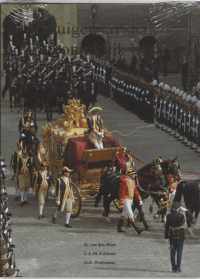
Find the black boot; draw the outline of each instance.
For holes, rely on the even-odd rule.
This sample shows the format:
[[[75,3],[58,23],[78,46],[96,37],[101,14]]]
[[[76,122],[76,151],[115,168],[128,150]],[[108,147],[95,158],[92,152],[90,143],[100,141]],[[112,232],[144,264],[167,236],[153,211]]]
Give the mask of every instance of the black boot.
[[[145,230],[149,230],[149,227],[145,219],[142,220]]]
[[[98,207],[99,203],[101,200],[101,194],[97,194],[95,198],[95,201],[94,206],[97,207]]]
[[[146,220],[144,216],[144,213],[141,207],[139,210],[140,218],[144,226],[145,230],[148,230],[149,228],[149,227]]]
[[[54,216],[52,216],[52,223],[55,224],[56,224],[56,217]]]
[[[124,220],[123,219],[119,219],[117,226],[117,231],[120,232],[125,232],[122,228],[124,224]]]
[[[132,222],[132,226],[138,234],[142,234],[141,233],[143,230],[137,227],[134,222]]]

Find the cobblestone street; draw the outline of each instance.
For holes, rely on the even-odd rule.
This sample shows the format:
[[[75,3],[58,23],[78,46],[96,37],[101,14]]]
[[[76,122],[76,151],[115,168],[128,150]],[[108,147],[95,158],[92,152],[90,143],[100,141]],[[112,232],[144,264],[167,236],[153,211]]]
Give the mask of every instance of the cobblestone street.
[[[87,277],[91,276],[128,277],[171,277],[168,242],[164,238],[163,224],[153,218],[148,212],[149,200],[145,204],[145,211],[150,227],[150,231],[145,231],[139,236],[128,227],[126,233],[122,234],[117,233],[116,228],[118,213],[113,208],[110,224],[102,216],[102,207],[94,208],[93,197],[83,202],[82,211],[79,218],[72,220],[73,228],[68,230],[63,226],[64,220],[62,216],[56,225],[51,224],[51,216],[53,209],[53,201],[49,200],[46,210],[46,219],[37,220],[37,207],[34,199],[30,196],[30,202],[27,206],[22,208],[14,200],[14,191],[13,182],[8,179],[9,203],[10,209],[13,214],[12,220],[13,236],[15,245],[16,263],[23,276],[29,277],[56,276],[76,276]],[[160,155],[164,158],[171,158],[178,156],[185,177],[198,177],[200,173],[200,155],[176,140],[171,136],[149,124],[145,123],[132,113],[121,107],[112,100],[99,96],[98,104],[104,108],[103,114],[105,125],[125,145],[132,150],[141,161],[148,163]],[[2,153],[8,165],[11,154],[14,150],[18,136],[17,128],[18,118],[16,111],[10,112],[8,108],[8,103],[4,101],[1,108],[1,139]],[[184,250],[183,269],[182,274],[176,274],[176,277],[198,277],[200,273],[199,263],[200,259],[200,219],[195,230],[196,239],[187,238]],[[38,112],[39,135],[41,135],[41,127],[45,122],[45,115]],[[142,162],[137,162],[137,168],[142,166]]]

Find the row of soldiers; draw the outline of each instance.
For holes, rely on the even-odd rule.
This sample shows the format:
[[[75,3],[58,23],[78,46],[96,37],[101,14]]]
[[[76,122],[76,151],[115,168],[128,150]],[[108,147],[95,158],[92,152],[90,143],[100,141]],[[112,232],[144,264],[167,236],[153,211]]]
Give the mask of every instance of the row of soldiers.
[[[98,62],[96,65],[95,72],[98,78],[98,80],[105,89],[100,91],[106,91],[108,96],[110,96],[116,100],[119,104],[129,109],[138,115],[145,120],[151,122],[153,121],[153,100],[154,96],[153,92],[152,87],[146,83],[142,83],[139,79],[135,80],[131,77],[111,68],[110,64],[102,63]]]
[[[35,119],[37,109],[46,111],[47,115],[47,121],[51,121],[53,116],[52,117],[53,111],[58,110],[59,113],[62,113],[62,107],[71,96],[79,97],[86,106],[89,107],[91,103],[95,103],[97,91],[95,85],[93,71],[94,73],[94,67],[89,57],[83,59],[80,55],[75,57],[65,55],[65,49],[61,43],[55,44],[54,41],[46,42],[47,41],[40,42],[38,37],[26,39],[26,34],[24,34],[24,41],[20,50],[15,47],[11,35],[10,38],[7,54],[4,65],[6,76],[5,86],[2,93],[3,98],[8,90],[9,94],[10,108],[16,107],[30,109],[34,111]]]
[[[185,92],[175,87],[176,86],[170,87],[169,85],[162,82],[158,83],[155,79],[151,84],[145,83],[145,82],[123,74],[116,71],[114,71],[107,83],[109,83],[109,95],[115,99],[120,104],[131,110],[145,120],[149,122],[155,122],[158,127],[170,133],[189,146],[200,151],[200,82],[195,86],[190,93]],[[106,88],[106,78],[107,74],[105,65],[99,63],[96,68],[97,77]]]
[[[200,151],[199,144],[200,146],[200,100],[195,92],[190,94],[178,89],[175,87],[170,87],[169,85],[161,83],[158,84],[156,81],[152,81],[155,88],[154,108],[155,118],[156,125],[162,129],[170,133],[182,141],[187,145],[191,146],[191,147]]]

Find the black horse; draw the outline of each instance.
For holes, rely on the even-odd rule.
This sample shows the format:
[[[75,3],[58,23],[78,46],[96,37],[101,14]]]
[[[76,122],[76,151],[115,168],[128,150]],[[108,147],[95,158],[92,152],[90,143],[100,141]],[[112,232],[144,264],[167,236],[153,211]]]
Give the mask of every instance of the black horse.
[[[181,202],[181,198],[183,197],[186,208],[194,215],[196,222],[200,211],[200,180],[183,180],[182,182],[181,180],[177,187],[176,192],[174,199],[174,201],[176,201]]]
[[[161,217],[161,221],[164,222],[164,218],[167,212],[168,200],[168,178],[167,180],[168,175],[172,175],[178,182],[180,179],[180,166],[176,157],[172,160],[163,160],[159,158],[147,165],[139,169],[137,173],[140,187],[139,188],[142,199],[146,199],[150,196],[156,204],[158,208],[157,215]]]
[[[137,176],[139,184],[138,189],[143,200],[151,196],[158,206],[158,208],[161,208],[163,198],[165,198],[168,188],[167,179],[167,175],[171,174],[175,176],[175,177],[179,177],[179,166],[176,159],[172,160],[166,160],[164,161],[156,160],[146,165],[137,171]],[[112,168],[107,168],[104,172],[101,178],[101,184],[100,189],[95,201],[95,206],[97,206],[101,199],[101,196],[103,196],[103,203],[104,211],[103,216],[107,217],[109,215],[111,202],[119,199],[119,188],[120,182],[119,184],[120,175],[116,175]],[[134,208],[132,209],[138,208],[137,203],[134,202]],[[140,217],[143,218],[144,214]]]

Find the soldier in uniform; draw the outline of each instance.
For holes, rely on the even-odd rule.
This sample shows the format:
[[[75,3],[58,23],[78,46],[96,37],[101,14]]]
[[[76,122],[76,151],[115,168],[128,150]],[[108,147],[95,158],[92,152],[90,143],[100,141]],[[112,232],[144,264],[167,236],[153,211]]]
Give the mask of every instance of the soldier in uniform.
[[[23,114],[19,121],[19,131],[22,135],[23,132],[28,138],[30,135],[34,135],[37,131],[37,123],[34,121],[32,112],[33,111],[29,110]]]
[[[52,121],[53,119],[53,108],[55,105],[56,98],[55,97],[55,88],[53,82],[53,80],[49,79],[48,81],[44,82],[45,89],[46,103],[46,111],[47,121]]]
[[[12,179],[14,180],[15,178],[15,183],[16,183],[15,187],[16,195],[15,199],[18,200],[20,198],[19,183],[17,174],[19,159],[21,158],[22,154],[22,142],[18,141],[17,142],[17,149],[13,154],[11,158],[11,160],[10,165],[13,170],[13,175]]]
[[[27,197],[28,191],[31,185],[31,173],[32,163],[27,151],[24,147],[22,150],[22,156],[19,157],[17,168],[17,174],[19,185],[20,194],[21,202],[21,206],[22,206],[27,203]]]
[[[192,110],[191,101],[191,96],[189,95],[187,99],[186,114],[186,140],[187,138],[186,143],[187,145],[191,145],[191,141],[192,139],[191,135],[192,121],[192,112],[191,114]]]
[[[11,112],[13,108],[16,104],[16,96],[17,82],[17,78],[15,77],[13,77],[10,87],[9,94],[10,92],[9,98],[10,108]]]
[[[162,94],[161,89],[160,90],[159,102],[158,115],[158,119],[159,127],[162,128],[164,123],[163,108],[164,110],[164,98]]]
[[[43,213],[45,204],[46,203],[47,195],[49,187],[50,181],[50,177],[48,169],[48,165],[45,161],[41,163],[41,165],[40,169],[38,172],[35,183],[35,188],[34,190],[36,194],[38,201],[38,213],[39,211],[38,219],[44,218],[45,217]]]
[[[131,177],[132,175],[132,170],[129,174],[129,167],[127,163],[127,166],[124,172],[120,177],[120,188],[119,192],[120,208],[121,206],[122,213],[117,225],[117,231],[120,232],[125,232],[122,228],[124,224],[125,220],[127,220],[132,226],[136,231],[139,235],[142,231],[142,230],[138,228],[135,224],[133,211],[132,209],[134,194],[135,189],[136,185],[136,181]]]
[[[173,128],[175,131],[175,137],[178,137],[178,123],[179,107],[179,98],[178,93],[180,92],[175,91],[176,93],[175,101],[174,106],[174,115]]]
[[[197,111],[195,125],[195,135],[197,146],[196,152],[197,151],[198,152],[200,152],[200,101],[199,99],[196,103],[196,109]]]
[[[63,169],[62,176],[57,179],[56,192],[56,199],[57,207],[55,212],[52,218],[52,222],[55,223],[56,223],[56,217],[57,219],[58,212],[64,212],[65,210],[65,227],[67,228],[71,228],[70,222],[71,214],[72,214],[74,198],[72,186],[70,184],[70,173],[73,171],[66,166],[64,166]]]
[[[11,63],[12,62],[8,60],[8,62],[6,64],[6,69],[5,67],[6,74],[5,79],[5,83],[2,93],[2,97],[4,98],[7,91],[8,89],[9,91],[12,80],[13,70]]]
[[[178,118],[178,129],[179,139],[182,140],[183,138],[183,131],[182,127],[183,121],[183,115],[184,117],[183,112],[184,114],[183,105],[183,95],[185,94],[183,94],[180,99],[179,102]]]

